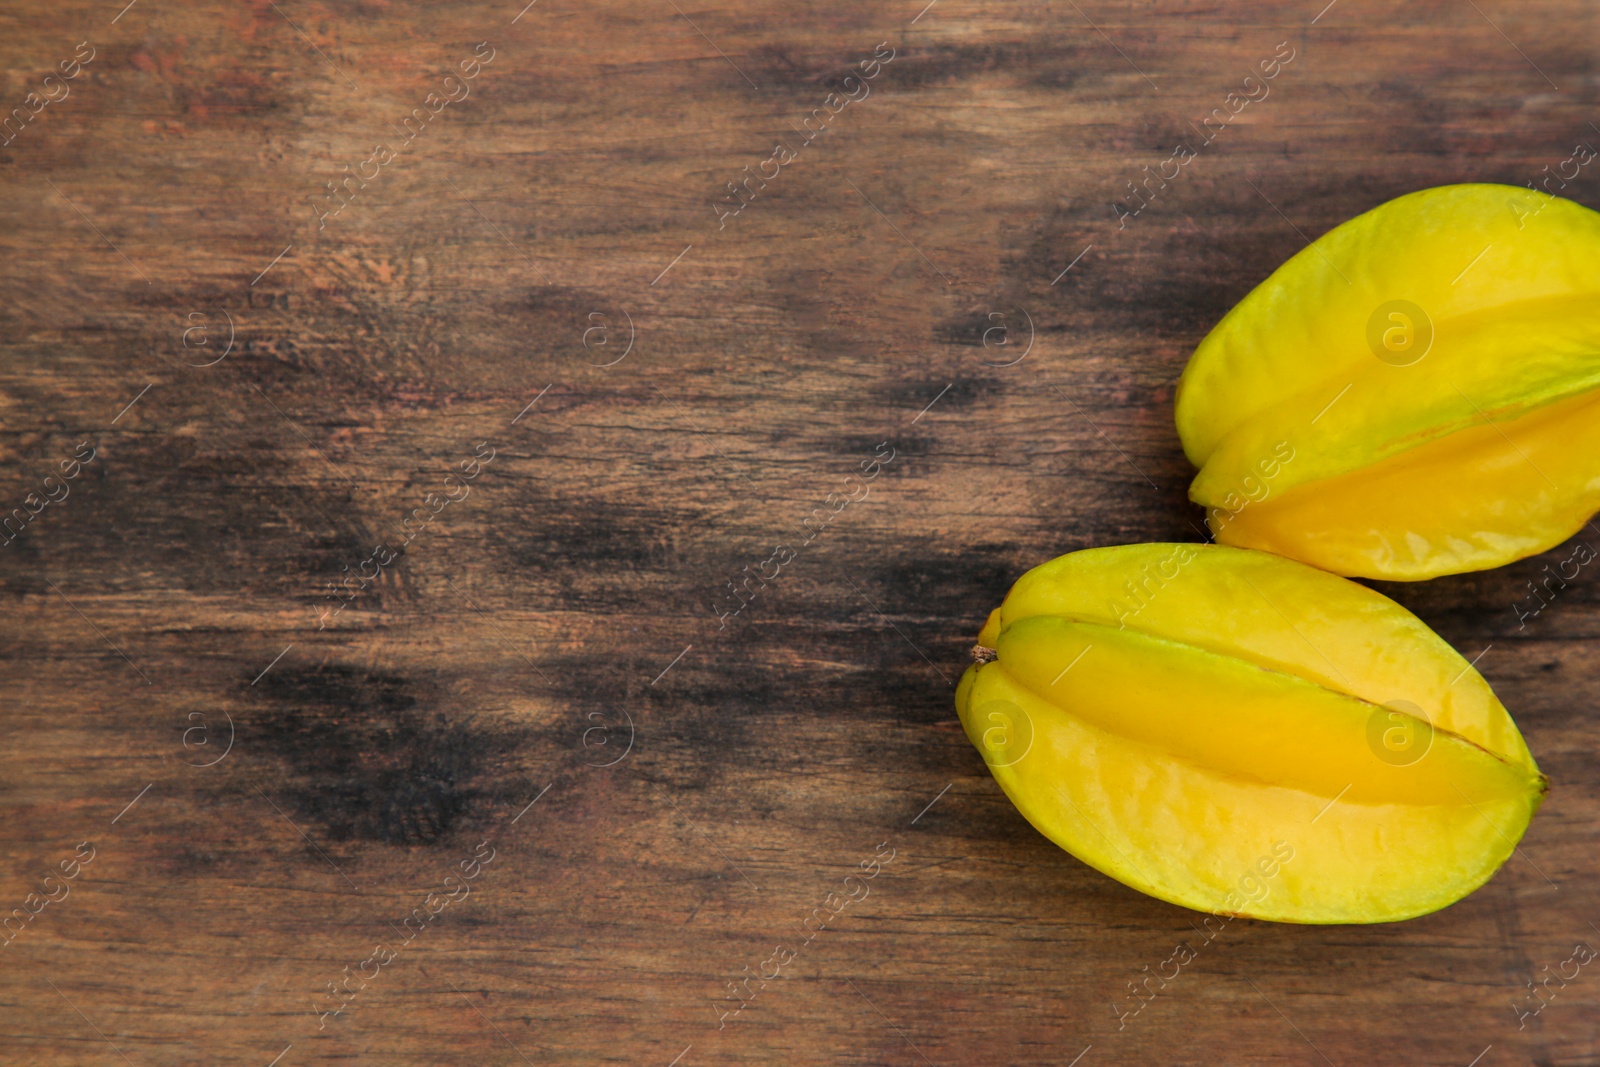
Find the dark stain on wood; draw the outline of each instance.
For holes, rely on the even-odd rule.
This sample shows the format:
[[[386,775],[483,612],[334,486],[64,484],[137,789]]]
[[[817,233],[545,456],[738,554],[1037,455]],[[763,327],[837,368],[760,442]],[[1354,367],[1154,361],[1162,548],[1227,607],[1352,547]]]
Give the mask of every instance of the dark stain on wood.
[[[528,779],[507,771],[516,765],[520,731],[490,725],[469,712],[447,715],[438,707],[438,694],[408,678],[337,664],[322,664],[312,669],[281,668],[256,683],[262,706],[240,725],[240,744],[268,754],[278,763],[271,790],[284,799],[298,818],[315,822],[328,839],[391,845],[426,845],[452,834],[490,803],[508,804],[528,792]]]

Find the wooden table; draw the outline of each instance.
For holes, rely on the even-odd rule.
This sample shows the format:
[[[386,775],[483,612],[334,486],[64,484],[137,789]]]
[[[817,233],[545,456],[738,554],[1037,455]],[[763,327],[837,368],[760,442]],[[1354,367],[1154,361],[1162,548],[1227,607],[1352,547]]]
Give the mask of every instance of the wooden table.
[[[1239,921],[1122,1029],[1113,1010],[1198,919],[1100,876],[1034,833],[1000,793],[956,722],[950,695],[979,623],[1021,571],[1067,549],[1199,536],[1172,419],[1173,384],[1194,344],[1228,307],[1312,236],[1398,193],[1455,181],[1529,182],[1599,139],[1592,3],[1545,2],[1048,4],[963,0],[866,5],[471,3],[65,0],[0,14],[7,97],[3,247],[4,510],[59,495],[6,533],[2,910],[27,906],[0,958],[0,1062],[23,1064],[1206,1064],[1600,1064],[1600,977],[1587,969],[1518,1029],[1525,984],[1600,939],[1596,579],[1586,576],[1524,627],[1512,607],[1556,551],[1492,573],[1385,589],[1476,657],[1555,784],[1519,853],[1485,889],[1442,913],[1394,926],[1319,929]],[[1185,140],[1197,157],[1130,217],[1114,208]],[[1565,192],[1600,205],[1600,179],[1585,167]],[[1289,53],[1265,91],[1247,74]]]

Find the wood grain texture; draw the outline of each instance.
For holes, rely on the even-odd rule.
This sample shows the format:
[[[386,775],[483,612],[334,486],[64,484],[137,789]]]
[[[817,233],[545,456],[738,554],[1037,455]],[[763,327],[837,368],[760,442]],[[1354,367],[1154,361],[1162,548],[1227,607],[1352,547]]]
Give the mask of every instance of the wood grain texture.
[[[1599,138],[1594,6],[1573,0],[1261,5],[1233,2],[839,4],[410,2],[70,0],[0,12],[7,110],[87,40],[95,58],[0,151],[0,417],[6,513],[87,441],[95,457],[1,552],[7,744],[0,749],[0,913],[23,903],[85,841],[94,858],[0,952],[0,1062],[24,1064],[1070,1064],[1600,1064],[1600,978],[1586,970],[1519,1030],[1524,984],[1599,938],[1598,587],[1588,574],[1523,628],[1512,606],[1555,552],[1486,574],[1385,588],[1480,663],[1555,784],[1518,855],[1485,889],[1439,915],[1376,929],[1236,923],[1123,1029],[1111,1008],[1198,920],[1089,870],[1031,830],[1000,793],[955,721],[950,691],[979,623],[1019,573],[1065,550],[1137,540],[1198,539],[1171,411],[1176,374],[1205,330],[1278,263],[1334,224],[1406,190],[1458,181],[1525,183]],[[1124,229],[1111,207],[1283,42],[1294,60]],[[869,889],[806,943],[805,921],[863,860],[894,850]],[[408,942],[400,924],[486,843],[494,860]],[[808,144],[799,129],[883,45],[894,54]],[[730,219],[727,183],[757,172],[782,140],[795,156]],[[795,555],[736,617],[728,589],[784,545]],[[779,944],[795,956],[734,1018],[728,985],[761,969]],[[327,583],[360,571],[381,543],[396,554],[335,617]],[[886,442],[894,459],[824,527],[829,500]],[[1565,192],[1600,206],[1600,178],[1587,167]],[[446,479],[480,448],[494,456],[468,483]]]

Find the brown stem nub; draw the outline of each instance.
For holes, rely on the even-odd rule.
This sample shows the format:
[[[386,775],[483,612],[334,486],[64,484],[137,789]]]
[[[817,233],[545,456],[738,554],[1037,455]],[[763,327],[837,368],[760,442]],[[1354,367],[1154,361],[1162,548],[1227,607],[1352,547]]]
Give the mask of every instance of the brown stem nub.
[[[971,654],[974,661],[980,664],[992,662],[998,658],[998,654],[996,650],[982,645],[974,645],[971,650]]]

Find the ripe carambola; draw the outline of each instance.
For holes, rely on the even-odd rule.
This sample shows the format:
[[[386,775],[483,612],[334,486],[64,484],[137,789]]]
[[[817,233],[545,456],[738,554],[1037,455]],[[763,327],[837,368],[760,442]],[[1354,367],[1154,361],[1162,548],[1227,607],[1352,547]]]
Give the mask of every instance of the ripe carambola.
[[[1003,790],[1036,828],[1084,862],[1142,892],[1197,910],[1301,923],[1364,923],[1400,920],[1440,909],[1480,887],[1509,856],[1541,802],[1546,784],[1512,719],[1477,670],[1412,614],[1374,590],[1273,554],[1215,545],[1142,544],[1075,552],[1036,568],[1021,577],[981,631],[977,662],[962,676],[955,699],[961,720]]]
[[[1234,307],[1199,345],[1180,380],[1175,417],[1184,449],[1199,470],[1189,496],[1204,506],[1218,542],[1273,551],[1343,575],[1409,580],[1494,567],[1553,547],[1580,530],[1600,506],[1600,213],[1524,187],[1459,185],[1424,190],[1390,201],[1331,230],[1291,258]]]

